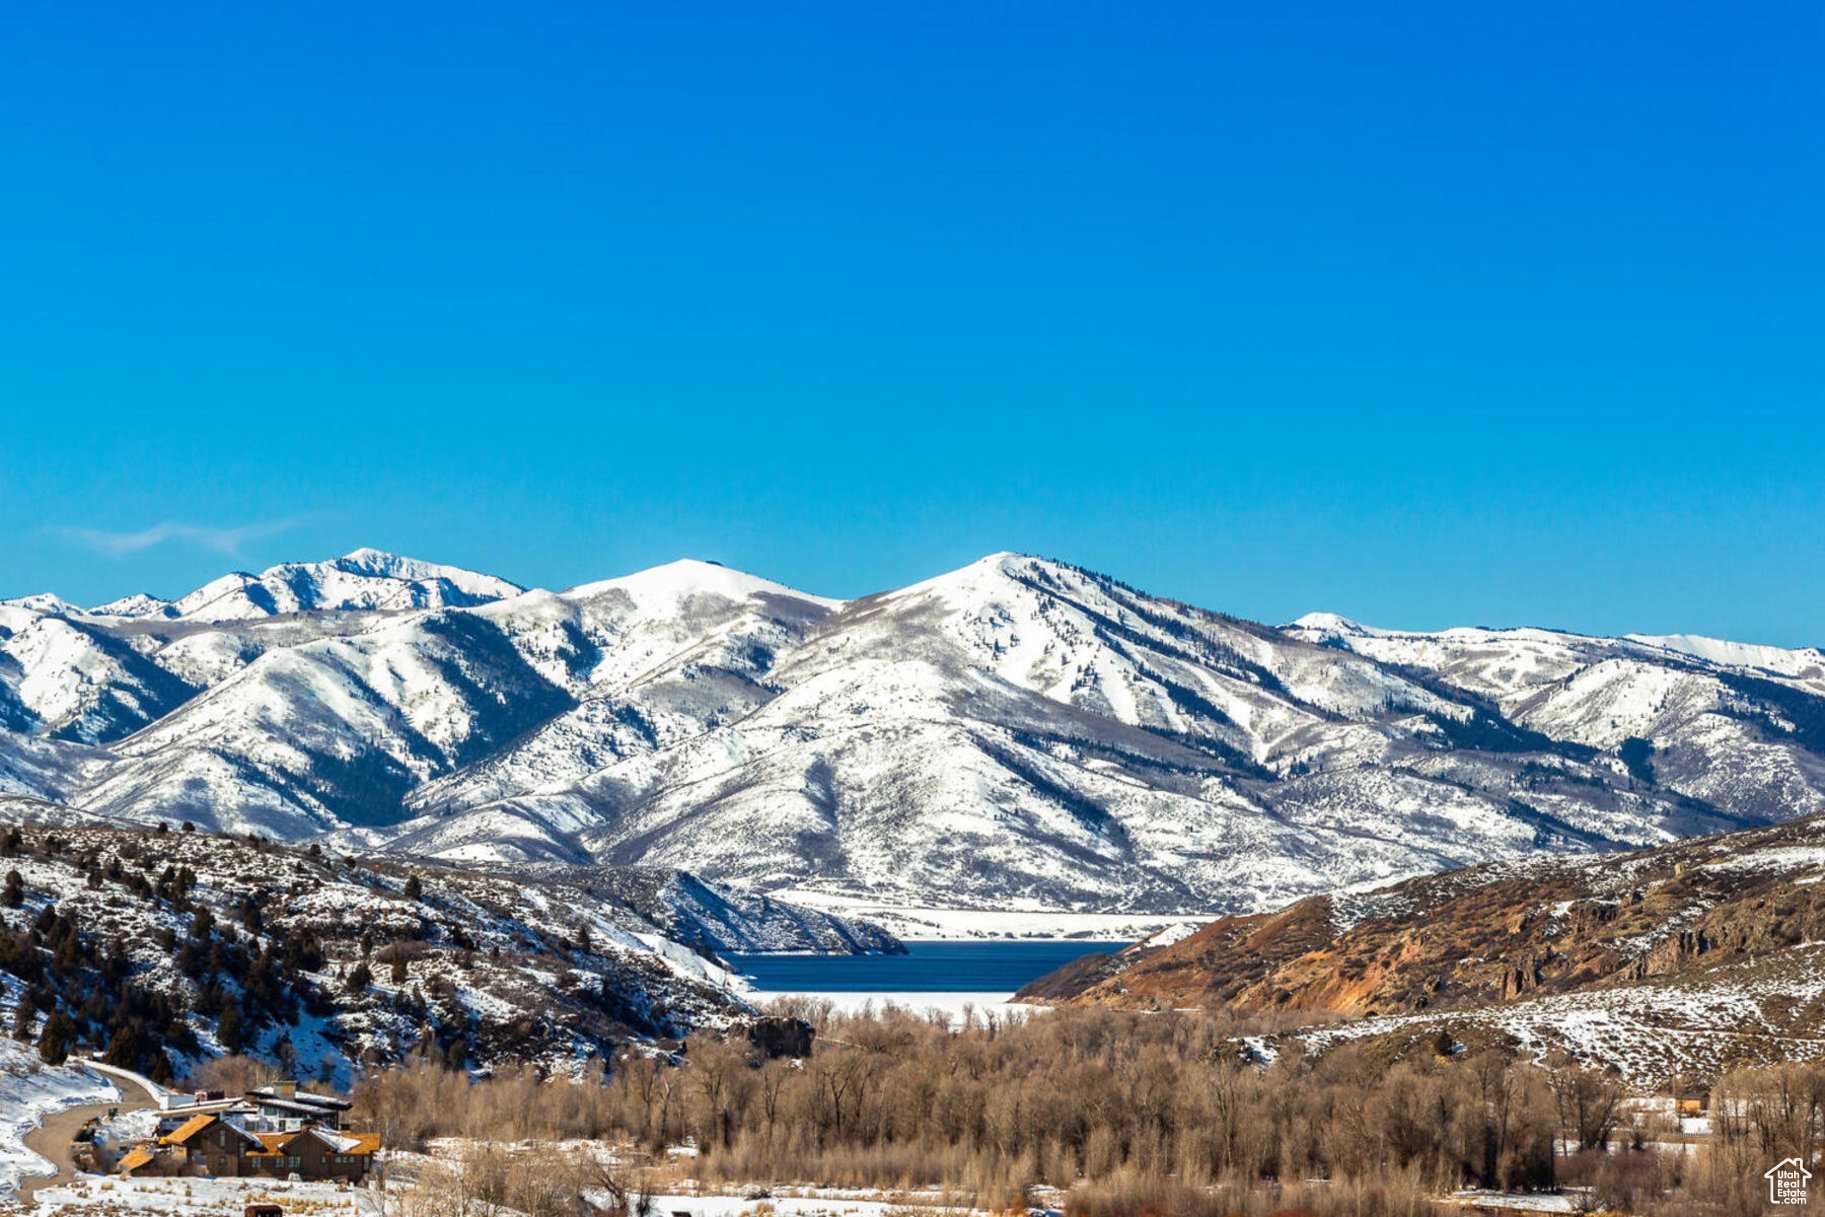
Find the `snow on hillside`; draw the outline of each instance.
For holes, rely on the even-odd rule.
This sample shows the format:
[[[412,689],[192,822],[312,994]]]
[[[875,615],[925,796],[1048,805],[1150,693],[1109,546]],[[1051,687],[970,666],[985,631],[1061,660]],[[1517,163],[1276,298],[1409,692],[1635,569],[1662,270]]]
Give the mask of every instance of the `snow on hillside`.
[[[1687,634],[1656,636],[1629,634],[1628,640],[1693,656],[1714,664],[1729,667],[1757,668],[1781,675],[1825,683],[1825,653],[1816,648],[1787,649],[1770,646],[1740,643]]]
[[[1561,1051],[1590,1066],[1616,1070],[1628,1082],[1644,1088],[1662,1085],[1675,1076],[1715,1076],[1731,1066],[1825,1057],[1825,1037],[1796,1033],[1768,1016],[1770,1010],[1816,1009],[1825,996],[1825,943],[1796,948],[1776,966],[1747,962],[1701,978],[1659,981],[1602,990],[1555,995],[1462,1011],[1366,1018],[1296,1034],[1314,1051],[1348,1040],[1387,1035],[1425,1035],[1444,1028],[1461,1037],[1469,1027],[1503,1035],[1525,1057],[1539,1061]]]
[[[10,608],[38,614],[59,615],[80,614],[82,610],[52,593],[39,593],[10,599],[0,599],[0,609]]]
[[[1377,663],[1181,605],[1150,600],[1107,579],[1035,559],[999,554],[948,576],[842,606],[820,619],[802,645],[777,654],[766,675],[771,697],[727,720],[635,733],[621,700],[572,711],[626,731],[628,743],[594,751],[575,733],[532,738],[483,766],[495,802],[410,800],[437,810],[404,826],[401,845],[425,853],[461,850],[504,836],[531,856],[591,855],[662,862],[752,886],[861,895],[907,906],[1018,901],[1058,909],[1179,909],[1248,906],[1348,882],[1405,875],[1490,856],[1676,836],[1691,809],[1649,792],[1602,792],[1589,759],[1539,753],[1551,744],[1485,721],[1484,711]],[[1514,760],[1454,752],[1463,734],[1482,731]]]
[[[1376,629],[1327,614],[1311,614],[1286,628],[1288,633],[1443,681],[1494,704],[1516,726],[1575,747],[1597,749],[1607,768],[1624,771],[1636,789],[1655,786],[1749,822],[1768,822],[1825,809],[1825,771],[1819,760],[1825,745],[1825,670],[1816,651],[1787,651],[1685,637],[1604,639],[1537,629],[1452,629],[1429,634]],[[1645,746],[1646,773],[1629,768],[1620,751],[1632,739]]]
[[[33,1048],[0,1035],[0,1194],[15,1192],[22,1175],[46,1175],[54,1173],[54,1165],[25,1147],[23,1137],[38,1127],[45,1116],[78,1105],[119,1099],[120,1094],[113,1084],[95,1072],[76,1065],[45,1066]]]

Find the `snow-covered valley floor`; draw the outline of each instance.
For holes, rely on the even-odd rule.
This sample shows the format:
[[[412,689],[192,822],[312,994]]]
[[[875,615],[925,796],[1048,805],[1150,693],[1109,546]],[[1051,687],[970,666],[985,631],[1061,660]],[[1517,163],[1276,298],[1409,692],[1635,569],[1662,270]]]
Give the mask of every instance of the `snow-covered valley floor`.
[[[128,1179],[86,1175],[69,1185],[45,1189],[38,1194],[39,1213],[71,1209],[89,1213],[148,1213],[187,1217],[204,1214],[234,1214],[255,1203],[277,1203],[288,1213],[305,1213],[317,1217],[366,1217],[382,1212],[380,1192],[329,1183],[290,1183],[267,1179],[203,1179],[169,1178]]]
[[[935,1010],[948,1015],[953,1025],[963,1022],[967,1016],[1025,1017],[1043,1008],[1035,1005],[1010,1003],[1011,992],[927,991],[880,992],[817,991],[789,992],[755,991],[748,995],[752,1001],[763,1008],[778,1000],[829,1002],[835,1012],[847,1015],[872,1010],[879,1011],[891,1006],[903,1008],[922,1015]]]
[[[877,924],[903,940],[1080,939],[1100,941],[1136,941],[1172,925],[1200,926],[1216,919],[1221,913],[1173,915],[1077,913],[1041,910],[1001,910],[942,908],[887,904],[800,887],[770,893],[780,899],[804,907]]]

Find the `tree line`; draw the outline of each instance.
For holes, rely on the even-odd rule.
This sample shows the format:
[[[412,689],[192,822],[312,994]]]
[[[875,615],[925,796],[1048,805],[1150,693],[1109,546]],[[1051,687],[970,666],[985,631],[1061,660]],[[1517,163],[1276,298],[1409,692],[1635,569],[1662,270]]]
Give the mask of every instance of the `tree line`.
[[[1610,1206],[1668,1212],[1759,1213],[1762,1169],[1794,1153],[1810,1158],[1825,1142],[1825,1067],[1813,1064],[1734,1072],[1719,1083],[1717,1135],[1693,1153],[1661,1152],[1616,1075],[1564,1061],[1536,1064],[1499,1044],[1470,1049],[1441,1035],[1411,1042],[1342,1044],[1312,1056],[1292,1045],[1269,1061],[1245,1026],[1206,1012],[1155,1014],[1069,1009],[1014,1022],[979,1017],[960,1027],[896,1009],[864,1016],[823,1016],[810,1058],[763,1060],[745,1040],[695,1036],[678,1059],[646,1051],[594,1066],[578,1084],[542,1083],[531,1069],[482,1081],[430,1066],[375,1073],[356,1088],[357,1116],[406,1146],[444,1135],[495,1141],[565,1137],[637,1143],[659,1162],[667,1145],[694,1143],[693,1175],[731,1184],[813,1182],[852,1187],[963,1191],[981,1208],[1019,1208],[1042,1187],[1067,1188],[1076,1217],[1267,1212],[1289,1206],[1356,1214],[1425,1212],[1430,1198],[1468,1185],[1514,1191],[1585,1185]]]

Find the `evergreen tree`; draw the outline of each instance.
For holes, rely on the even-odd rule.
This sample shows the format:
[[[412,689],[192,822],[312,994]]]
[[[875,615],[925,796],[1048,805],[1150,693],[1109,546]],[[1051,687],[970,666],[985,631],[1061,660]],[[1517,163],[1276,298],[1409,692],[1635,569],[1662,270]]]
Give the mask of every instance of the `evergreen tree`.
[[[349,993],[358,994],[367,989],[372,983],[373,978],[371,970],[367,962],[363,959],[348,976],[346,986]]]
[[[6,874],[4,892],[0,894],[0,905],[9,908],[19,908],[23,906],[25,892],[22,874],[16,869],[12,869]]]
[[[136,1022],[121,1025],[111,1040],[103,1057],[103,1063],[124,1069],[137,1070],[143,1048],[144,1031]]]
[[[246,1034],[245,1021],[238,1004],[230,999],[225,1005],[217,1021],[217,1038],[228,1053],[239,1053],[246,1047]]]
[[[415,874],[408,877],[404,889],[404,894],[407,899],[416,901],[422,898],[422,884],[419,877]]]
[[[73,1021],[60,1007],[52,1011],[42,1031],[38,1046],[41,1059],[49,1065],[61,1065],[66,1060],[78,1030]]]

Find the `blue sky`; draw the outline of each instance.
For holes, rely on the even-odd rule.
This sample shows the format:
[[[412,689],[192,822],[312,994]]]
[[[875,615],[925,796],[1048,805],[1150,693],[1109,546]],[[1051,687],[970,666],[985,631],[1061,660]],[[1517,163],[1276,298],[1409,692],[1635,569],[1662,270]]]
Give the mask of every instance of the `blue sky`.
[[[1004,548],[1064,557],[1161,593],[1271,621],[1320,607],[1391,626],[1540,623],[1597,632],[1686,630],[1792,645],[1825,643],[1825,225],[1825,38],[1817,5],[743,5],[394,5],[24,5],[8,8],[0,133],[0,596],[49,589],[89,603],[136,589],[175,595],[221,571],[378,546],[557,587],[687,555],[713,559],[842,596],[899,585]],[[164,526],[156,545],[106,541]]]

